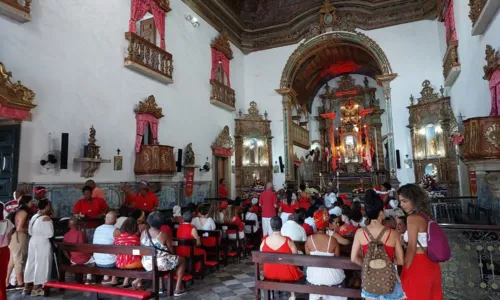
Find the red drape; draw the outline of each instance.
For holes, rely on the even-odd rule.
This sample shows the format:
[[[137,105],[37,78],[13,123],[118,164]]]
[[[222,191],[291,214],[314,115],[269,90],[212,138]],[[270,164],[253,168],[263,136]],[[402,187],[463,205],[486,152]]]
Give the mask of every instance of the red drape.
[[[153,140],[151,144],[158,144],[158,124],[159,120],[153,116],[148,114],[136,114],[136,142],[135,147],[136,149],[136,153],[140,152],[142,141],[142,139],[148,125],[148,123],[150,127]]]
[[[489,86],[491,93],[491,107],[490,116],[496,116],[500,115],[500,70],[496,70],[493,74],[489,82]]]
[[[450,0],[449,4],[446,11],[445,17],[446,37],[447,44],[451,41],[455,41],[457,40],[457,36],[454,17],[454,9],[453,0]]]
[[[223,53],[218,50],[214,48],[212,48],[212,62],[211,79],[214,80],[216,79],[216,72],[219,65],[219,62],[221,62],[223,70],[227,78],[227,86],[229,87],[231,86],[230,81],[230,71],[229,58],[226,57]]]
[[[129,22],[129,31],[135,33],[137,30],[136,26],[136,22],[140,21],[149,11],[153,14],[153,17],[161,39],[160,46],[163,49],[165,49],[165,20],[166,12],[160,7],[157,4],[154,0],[132,0],[131,5],[131,16]]]

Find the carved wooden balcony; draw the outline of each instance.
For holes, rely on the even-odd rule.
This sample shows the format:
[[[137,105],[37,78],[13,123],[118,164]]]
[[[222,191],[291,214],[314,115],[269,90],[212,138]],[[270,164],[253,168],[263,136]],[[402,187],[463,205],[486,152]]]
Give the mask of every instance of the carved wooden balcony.
[[[229,87],[215,80],[210,80],[211,87],[211,93],[210,102],[215,105],[230,111],[235,111],[235,91]]]
[[[497,161],[500,157],[500,116],[490,116],[488,117],[481,117],[471,118],[464,121],[464,142],[462,146],[463,156],[466,160],[484,160],[493,159]]]
[[[309,131],[301,126],[295,123],[292,123],[291,133],[292,137],[293,144],[297,146],[301,147],[305,149],[309,149],[310,145],[309,138]]]
[[[127,55],[124,60],[125,67],[129,68],[155,80],[166,84],[173,83],[173,60],[171,54],[134,33],[130,32],[126,32],[125,37],[129,42],[127,50]]]
[[[174,154],[173,147],[169,146],[159,145],[142,145],[140,152],[136,154],[135,164],[134,171],[136,175],[174,175],[176,171],[176,164]]]
[[[469,17],[472,22],[472,35],[480,35],[484,33],[500,8],[500,1],[496,0],[469,0],[469,4],[470,8]]]
[[[13,19],[19,22],[23,23],[31,21],[31,6],[32,0],[0,0],[0,13]]]
[[[443,60],[443,73],[445,80],[445,86],[452,86],[456,80],[461,71],[461,66],[459,61],[458,50],[458,41],[451,41],[448,46],[445,56]]]

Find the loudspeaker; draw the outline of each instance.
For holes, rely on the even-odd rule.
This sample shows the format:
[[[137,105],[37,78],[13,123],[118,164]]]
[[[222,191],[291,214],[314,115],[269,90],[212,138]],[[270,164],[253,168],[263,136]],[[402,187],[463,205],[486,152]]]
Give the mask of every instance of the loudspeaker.
[[[398,150],[396,150],[396,157],[397,169],[401,169],[400,153],[400,151]]]
[[[280,170],[282,174],[284,171],[284,167],[285,167],[283,163],[282,157],[280,156],[279,155],[279,160]]]
[[[182,168],[182,151],[183,153],[182,149],[178,149],[178,158],[176,164],[177,168],[177,172],[181,172]]]
[[[69,134],[67,133],[62,133],[61,138],[61,144],[60,163],[60,168],[63,169],[68,169],[68,150],[69,138]]]

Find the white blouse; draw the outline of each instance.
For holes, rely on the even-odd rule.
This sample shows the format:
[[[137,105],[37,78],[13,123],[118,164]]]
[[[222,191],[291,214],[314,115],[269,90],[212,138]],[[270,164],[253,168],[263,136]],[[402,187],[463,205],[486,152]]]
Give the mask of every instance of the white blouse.
[[[53,237],[54,233],[53,223],[52,220],[48,221],[43,221],[42,219],[47,216],[44,216],[46,215],[41,216],[37,213],[31,218],[29,223],[28,232],[32,239],[39,240],[47,240]]]
[[[207,219],[204,225],[202,225],[199,217],[193,218],[191,224],[198,230],[215,230],[216,228],[215,222],[214,222],[212,218],[207,218]]]

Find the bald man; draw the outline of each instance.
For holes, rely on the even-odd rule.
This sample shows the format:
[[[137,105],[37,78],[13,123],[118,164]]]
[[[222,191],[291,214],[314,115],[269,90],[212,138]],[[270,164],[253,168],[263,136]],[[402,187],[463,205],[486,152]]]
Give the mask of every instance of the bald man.
[[[85,182],[85,186],[90,186],[88,187],[92,188],[92,198],[100,198],[104,200],[106,200],[106,195],[104,191],[98,187],[97,188],[96,184],[94,180],[88,180]]]
[[[65,243],[69,243],[82,244],[87,243],[87,238],[83,231],[79,229],[78,223],[78,219],[75,217],[71,217],[68,224],[69,230],[64,236],[63,241]],[[94,261],[90,253],[69,252],[64,252],[65,256],[69,259],[72,265],[93,265]],[[88,273],[86,279],[85,284],[90,284],[92,279],[92,275]]]
[[[113,245],[115,238],[120,235],[120,231],[114,227],[117,219],[117,216],[115,212],[108,212],[105,217],[105,224],[102,225],[96,228],[93,240],[93,244],[106,245]],[[97,266],[101,268],[115,268],[116,264],[116,255],[103,253],[94,253],[94,259]],[[110,285],[114,285],[118,284],[116,277],[112,277],[111,279],[107,276],[105,276],[101,284]]]

